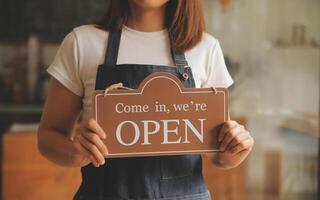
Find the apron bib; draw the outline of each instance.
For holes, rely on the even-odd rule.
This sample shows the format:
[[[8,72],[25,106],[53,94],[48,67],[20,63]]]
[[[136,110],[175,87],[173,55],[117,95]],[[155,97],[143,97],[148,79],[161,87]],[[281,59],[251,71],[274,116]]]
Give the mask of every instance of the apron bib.
[[[180,155],[178,156],[136,157],[132,158],[107,158],[106,163],[98,168],[94,167],[91,163],[81,168],[82,178],[82,183],[74,198],[76,200],[100,200],[137,199],[192,199],[207,200],[211,199],[202,176],[202,161],[200,155]],[[184,54],[178,52],[171,48],[172,57],[176,66],[151,65],[131,64],[123,64],[117,65],[118,53],[121,35],[121,30],[116,32],[109,32],[108,43],[104,63],[98,66],[95,88],[97,90],[103,90],[112,84],[122,82],[126,87],[137,88],[142,80],[154,72],[167,72],[176,76],[182,80],[184,87],[194,88],[195,84],[191,68],[189,67]]]

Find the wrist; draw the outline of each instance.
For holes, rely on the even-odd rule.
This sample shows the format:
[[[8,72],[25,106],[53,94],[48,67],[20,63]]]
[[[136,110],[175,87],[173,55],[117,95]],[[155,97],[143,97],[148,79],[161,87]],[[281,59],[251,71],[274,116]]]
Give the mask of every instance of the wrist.
[[[84,152],[85,151],[77,139],[76,139],[72,141],[72,145],[73,147],[69,153],[69,158],[73,165],[73,166],[78,167],[82,167],[90,163],[91,162],[89,158],[88,158]]]
[[[219,153],[215,153],[212,157],[211,155],[211,160],[214,165],[219,168],[224,169],[229,169],[234,168],[241,164],[247,156],[249,154],[234,155],[223,152],[217,152]]]
[[[73,167],[80,167],[81,165],[81,161],[80,157],[81,153],[80,155],[76,142],[73,140],[71,140],[70,145],[70,149],[69,147],[66,151],[66,158],[68,165],[68,166]]]
[[[226,155],[227,154],[221,153],[220,152],[215,155],[217,156],[214,156],[212,161],[216,167],[223,169],[230,169],[234,167],[233,163],[231,162],[232,158],[231,160],[230,156]]]

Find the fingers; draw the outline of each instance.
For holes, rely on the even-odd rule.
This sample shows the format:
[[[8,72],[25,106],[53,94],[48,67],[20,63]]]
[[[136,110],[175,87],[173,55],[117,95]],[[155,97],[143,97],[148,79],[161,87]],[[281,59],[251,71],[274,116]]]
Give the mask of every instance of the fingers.
[[[248,138],[242,141],[228,151],[233,155],[234,155],[244,150],[251,150],[252,146],[254,145],[254,141],[252,137],[248,137]]]
[[[99,137],[97,134],[90,132],[88,132],[82,135],[94,145],[98,148],[99,151],[105,158],[108,154],[108,150],[106,146],[103,142]]]
[[[232,140],[227,146],[226,149],[229,150],[231,149],[243,141],[250,138],[250,135],[248,131],[244,131],[240,133],[235,136]]]
[[[80,130],[79,134],[77,134],[75,138],[81,146],[81,151],[88,159],[89,163],[89,159],[95,167],[99,167],[101,165],[105,164],[105,158],[108,154],[108,150],[102,139],[106,139],[106,134],[104,131],[96,121],[92,117],[87,123],[80,128]]]
[[[86,138],[87,137],[80,136],[78,137],[77,137],[80,143],[90,154],[91,157],[92,155],[97,162],[98,163],[93,163],[93,164],[103,165],[105,163],[105,159],[103,154],[99,151],[98,147],[93,143],[89,142],[91,141]],[[94,166],[98,167],[96,165]]]
[[[218,141],[221,142],[224,138],[227,132],[238,125],[238,123],[236,121],[230,120],[226,122],[225,122],[223,126],[220,131],[218,138]]]
[[[76,146],[80,153],[81,152],[83,154],[82,156],[86,157],[88,160],[92,162],[95,167],[99,167],[99,163],[91,153],[87,150],[85,148],[80,142],[79,140],[79,136],[76,135],[74,139],[74,142],[78,144]]]
[[[93,132],[97,134],[97,136],[98,134],[100,138],[105,139],[107,138],[105,137],[107,137],[105,132],[104,131],[97,122],[97,121],[92,118],[90,118],[88,122],[88,123],[85,124],[85,128],[89,129],[88,130]]]
[[[254,144],[254,140],[251,136],[249,132],[246,130],[244,126],[239,124],[235,121],[231,120],[228,120],[223,126],[218,136],[218,139],[220,143],[219,150],[234,155],[244,150],[251,150]]]
[[[238,137],[244,137],[239,135],[243,132],[244,132],[244,127],[241,125],[236,125],[229,129],[224,132],[223,133],[224,136],[219,148],[221,151],[225,151],[226,150],[228,145],[231,143],[234,138],[241,139]]]

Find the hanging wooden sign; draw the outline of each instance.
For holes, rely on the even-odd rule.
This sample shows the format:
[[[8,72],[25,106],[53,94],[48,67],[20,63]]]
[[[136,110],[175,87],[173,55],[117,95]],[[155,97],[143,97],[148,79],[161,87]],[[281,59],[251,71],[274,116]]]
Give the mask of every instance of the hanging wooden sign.
[[[107,138],[103,140],[109,149],[109,157],[131,157],[146,156],[167,155],[190,154],[218,151],[218,143],[217,136],[222,124],[227,120],[228,112],[228,93],[226,88],[184,88],[181,82],[176,76],[169,73],[161,72],[157,72],[150,75],[141,82],[138,89],[127,90],[119,89],[110,90],[107,92],[100,90],[95,91],[93,95],[93,115],[95,119],[107,134]]]

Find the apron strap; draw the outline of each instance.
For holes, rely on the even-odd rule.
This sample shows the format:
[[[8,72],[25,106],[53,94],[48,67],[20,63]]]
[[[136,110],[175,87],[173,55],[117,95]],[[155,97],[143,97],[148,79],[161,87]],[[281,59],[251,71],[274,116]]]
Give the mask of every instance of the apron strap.
[[[185,57],[185,54],[177,51],[175,50],[171,47],[171,54],[176,66],[180,67],[184,67],[189,66],[187,61]]]
[[[176,50],[172,47],[173,42],[172,41],[172,37],[170,32],[169,31],[169,36],[170,44],[171,54],[176,66],[180,67],[184,67],[189,66],[187,61],[185,57],[185,54],[182,52],[180,52]]]
[[[105,55],[105,64],[107,64],[107,66],[115,66],[117,62],[119,46],[121,37],[121,34],[122,30],[117,31],[113,32],[111,30],[109,33],[108,40],[108,44]]]
[[[110,31],[109,33],[108,40],[108,44],[105,55],[105,64],[108,66],[115,66],[117,62],[119,48],[122,31],[123,30],[118,30],[120,31]],[[171,54],[176,66],[181,67],[189,66],[184,53],[180,52],[177,51],[172,48],[172,42],[170,34],[169,33],[170,38]]]

